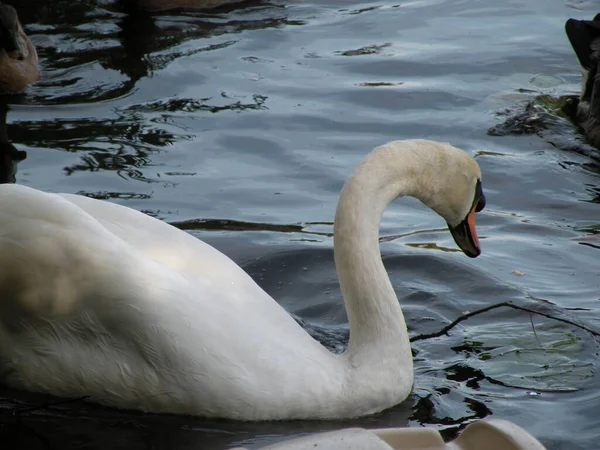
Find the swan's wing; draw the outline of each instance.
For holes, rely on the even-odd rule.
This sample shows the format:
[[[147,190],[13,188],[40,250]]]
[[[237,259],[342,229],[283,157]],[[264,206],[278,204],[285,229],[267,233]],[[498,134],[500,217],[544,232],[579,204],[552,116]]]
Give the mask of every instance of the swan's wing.
[[[193,413],[223,417],[232,416],[244,405],[242,418],[254,415],[259,401],[265,410],[285,408],[302,400],[287,385],[292,381],[300,395],[315,389],[328,393],[340,380],[341,368],[331,354],[306,334],[285,311],[229,259],[211,247],[166,224],[125,207],[76,196],[48,194],[24,186],[0,184],[0,380],[14,387],[68,397],[84,395],[106,404],[158,412]],[[312,403],[315,397],[330,405],[319,392],[305,401]]]
[[[22,185],[2,184],[0,189],[0,272],[6,273],[8,267],[20,272],[19,279],[24,278],[30,286],[42,285],[70,272],[74,275],[83,270],[117,270],[117,265],[130,256],[139,261],[156,263],[155,271],[172,272],[184,277],[191,283],[201,283],[211,287],[212,297],[216,302],[225,295],[233,304],[246,303],[264,303],[266,298],[272,300],[252,279],[249,275],[230,259],[209,245],[174,227],[142,213],[123,206],[72,194],[48,194]],[[14,283],[4,283],[0,273],[0,288]],[[111,255],[99,256],[100,252],[111,252]],[[117,272],[109,276],[117,280]],[[45,280],[33,281],[40,276]]]
[[[128,289],[120,270],[126,266],[113,263],[127,260],[121,257],[128,246],[114,236],[84,211],[59,196],[48,194],[21,185],[1,184],[0,189],[0,323],[11,329],[34,318],[68,315],[82,306],[92,292],[101,293],[100,297],[109,297],[119,289]],[[105,283],[110,279],[116,283]]]
[[[257,288],[254,282],[236,263],[213,247],[187,233],[159,220],[133,209],[112,203],[72,194],[58,194],[63,198],[77,206],[89,214],[113,234],[137,249],[148,257],[175,270],[180,273],[184,273],[194,278],[209,278],[214,282],[223,286],[240,283],[247,289]]]
[[[87,213],[113,234],[135,248],[138,252],[179,274],[186,276],[210,297],[208,305],[205,298],[203,304],[205,308],[214,307],[220,311],[211,315],[222,318],[235,310],[232,319],[231,330],[241,325],[237,321],[247,310],[246,317],[253,317],[254,324],[260,323],[267,328],[278,328],[276,334],[285,334],[291,341],[293,336],[304,341],[307,335],[295,322],[293,318],[262,289],[255,282],[248,274],[229,258],[208,244],[175,227],[138,211],[116,204],[73,194],[58,194]],[[256,333],[260,334],[260,325]]]
[[[106,311],[117,311],[124,302],[136,310],[154,314],[157,302],[166,308],[161,320],[172,314],[175,329],[181,318],[169,308],[178,308],[198,324],[212,320],[217,324],[232,320],[232,328],[239,328],[250,315],[253,324],[286,329],[286,333],[305,334],[290,316],[238,266],[226,256],[207,244],[178,229],[142,213],[119,205],[70,194],[48,194],[22,185],[2,184],[0,188],[0,323],[10,327],[17,318],[28,321],[32,318],[66,316],[82,311],[95,312],[105,316]]]

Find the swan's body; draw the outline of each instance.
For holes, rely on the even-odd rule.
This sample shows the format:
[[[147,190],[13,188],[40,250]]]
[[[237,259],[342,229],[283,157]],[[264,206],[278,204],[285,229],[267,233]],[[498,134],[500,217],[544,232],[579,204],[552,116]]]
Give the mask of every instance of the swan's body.
[[[576,122],[580,125],[591,144],[600,148],[600,75],[598,70],[600,63],[600,14],[597,14],[592,21],[571,19],[567,21],[565,27],[566,33],[580,63],[582,75],[582,89],[575,115]]]
[[[0,93],[13,93],[21,91],[39,79],[38,64],[38,57],[34,46],[24,31],[18,19],[16,11],[12,6],[6,5],[0,2]]]
[[[341,195],[335,219],[335,258],[350,323],[350,341],[346,353],[334,355],[314,340],[236,264],[214,248],[165,223],[125,207],[76,195],[48,194],[20,185],[0,185],[0,380],[14,387],[66,397],[89,396],[92,401],[122,408],[248,420],[309,418],[333,419],[360,416],[388,408],[404,400],[412,388],[412,359],[404,317],[381,260],[378,245],[378,223],[386,205],[399,195],[414,195],[445,217],[459,246],[471,257],[480,254],[472,215],[484,205],[478,165],[466,153],[447,144],[424,141],[399,141],[379,147],[366,157],[347,181]]]
[[[159,12],[178,9],[182,9],[201,10],[215,8],[226,5],[242,2],[246,0],[124,0],[125,2],[133,5],[140,10],[151,12]]]

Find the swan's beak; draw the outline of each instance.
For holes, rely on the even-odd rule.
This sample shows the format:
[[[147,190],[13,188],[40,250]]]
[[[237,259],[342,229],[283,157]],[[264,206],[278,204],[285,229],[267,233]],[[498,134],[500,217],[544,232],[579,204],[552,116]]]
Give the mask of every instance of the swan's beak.
[[[481,181],[477,180],[474,199],[471,209],[463,221],[455,227],[448,225],[448,227],[456,243],[467,256],[474,258],[480,255],[481,251],[475,224],[475,213],[482,211],[485,208],[486,202],[485,196],[482,189]]]
[[[456,243],[467,256],[474,258],[480,255],[481,251],[475,225],[475,215],[477,207],[477,203],[475,203],[466,218],[456,227],[448,227]]]

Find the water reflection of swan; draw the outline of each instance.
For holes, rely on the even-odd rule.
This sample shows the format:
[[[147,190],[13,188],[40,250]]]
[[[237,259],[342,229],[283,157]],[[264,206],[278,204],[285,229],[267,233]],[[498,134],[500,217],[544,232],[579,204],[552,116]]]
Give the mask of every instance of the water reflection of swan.
[[[332,354],[307,334],[294,319],[229,258],[203,242],[167,224],[126,207],[81,196],[48,194],[19,185],[0,185],[0,378],[12,387],[70,397],[86,395],[96,402],[123,408],[248,420],[308,418],[345,418],[375,413],[403,401],[412,389],[413,363],[404,317],[377,248],[379,222],[386,205],[396,197],[408,195],[419,199],[445,219],[456,242],[467,255],[475,258],[480,252],[473,216],[485,206],[478,165],[465,152],[447,144],[419,140],[395,142],[379,147],[367,156],[348,179],[340,196],[334,227],[334,254],[351,330],[347,352]]]
[[[38,64],[38,57],[34,46],[24,31],[19,21],[16,10],[11,6],[4,4],[0,2],[0,93],[12,93],[21,91],[39,79]]]

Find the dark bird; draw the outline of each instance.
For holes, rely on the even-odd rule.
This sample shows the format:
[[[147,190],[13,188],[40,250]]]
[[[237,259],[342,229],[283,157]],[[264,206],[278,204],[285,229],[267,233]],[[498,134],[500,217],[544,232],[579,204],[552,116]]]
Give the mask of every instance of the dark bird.
[[[596,14],[593,20],[583,20],[569,19],[565,25],[566,34],[575,52],[581,66],[582,78],[582,88],[580,98],[574,116],[575,121],[581,126],[590,143],[596,147],[600,148],[600,78],[599,74],[600,54],[600,14]]]

